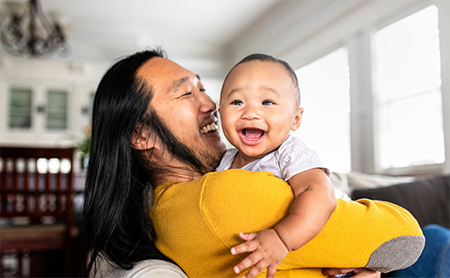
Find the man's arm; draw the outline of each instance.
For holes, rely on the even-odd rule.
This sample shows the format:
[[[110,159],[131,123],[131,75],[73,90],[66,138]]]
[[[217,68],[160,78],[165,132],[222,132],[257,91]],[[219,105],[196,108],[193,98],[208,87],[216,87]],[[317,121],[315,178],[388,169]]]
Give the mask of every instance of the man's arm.
[[[278,269],[290,269],[294,267],[332,267],[347,268],[365,267],[385,272],[406,267],[414,262],[420,254],[424,244],[424,238],[418,223],[410,213],[404,209],[391,203],[366,200],[354,201],[345,201],[338,198],[336,210],[320,233],[312,240],[298,250],[289,253]],[[227,170],[220,176],[211,177],[205,192],[208,197],[203,200],[203,209],[211,213],[209,220],[211,226],[216,227],[217,232],[225,232],[230,239],[237,239],[237,232],[251,232],[271,228],[275,226],[288,215],[293,201],[293,195],[290,186],[266,172],[251,173],[244,170]],[[236,246],[235,240],[230,240],[229,248]],[[245,255],[238,257],[241,261]]]
[[[297,250],[316,236],[325,225],[336,207],[336,199],[334,195],[333,187],[327,176],[323,170],[318,168],[305,171],[295,175],[288,181],[291,187],[295,198],[292,204],[289,215],[272,229],[263,230],[258,232],[241,235],[239,236],[246,241],[231,250],[232,254],[247,253],[248,257],[238,264],[235,268],[236,273],[253,266],[244,278],[250,278],[254,277],[267,268],[267,278],[274,277],[276,271],[279,265],[285,258],[289,251]]]
[[[188,183],[180,183],[156,188],[151,215],[157,236],[156,245],[160,251],[173,260],[191,277],[237,277],[232,268],[245,258],[246,254],[232,256],[229,249],[243,242],[238,236],[239,232],[250,232],[273,228],[288,215],[293,199],[293,194],[289,185],[267,172],[251,172],[243,170],[228,170],[220,172],[210,173],[195,181]],[[423,248],[424,240],[420,227],[410,213],[403,209],[390,203],[362,200],[357,202],[338,199],[336,210],[320,233],[303,247],[290,253],[280,265],[277,273],[309,277],[322,277],[322,268],[354,268],[365,267],[384,272],[407,267],[416,261]]]
[[[294,198],[289,214],[282,222],[275,226],[275,230],[285,244],[289,251],[297,250],[316,236],[325,225],[336,208],[336,199],[334,195],[333,187],[326,174],[322,169],[312,169],[298,174],[292,177],[289,182],[294,194]]]

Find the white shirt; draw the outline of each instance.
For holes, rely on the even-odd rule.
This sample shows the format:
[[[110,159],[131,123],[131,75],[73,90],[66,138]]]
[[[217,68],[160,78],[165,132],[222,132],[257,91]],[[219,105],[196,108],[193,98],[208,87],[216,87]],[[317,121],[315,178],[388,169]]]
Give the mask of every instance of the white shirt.
[[[277,177],[287,181],[295,175],[308,170],[318,168],[323,169],[328,176],[330,176],[330,172],[321,161],[316,152],[307,146],[298,138],[294,136],[289,136],[287,140],[277,149],[260,159],[254,161],[241,168],[243,169],[253,171],[269,171]],[[236,148],[228,149],[223,157],[219,165],[215,170],[218,171],[230,169],[233,161],[238,152]]]
[[[323,169],[328,176],[330,176],[330,170],[324,166],[316,152],[307,146],[298,138],[290,135],[287,140],[276,150],[262,158],[254,161],[241,168],[243,169],[256,172],[257,171],[269,171],[277,177],[288,181],[292,176],[310,169],[319,168]],[[238,152],[236,148],[228,149],[215,171],[220,171],[230,169],[233,161]],[[350,200],[350,197],[340,190],[336,188],[334,188],[335,197],[347,200]]]

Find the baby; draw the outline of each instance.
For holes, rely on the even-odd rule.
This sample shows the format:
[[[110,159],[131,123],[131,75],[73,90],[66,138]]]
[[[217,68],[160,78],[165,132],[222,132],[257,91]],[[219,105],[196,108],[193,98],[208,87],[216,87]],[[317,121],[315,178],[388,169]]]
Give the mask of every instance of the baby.
[[[296,131],[300,126],[303,110],[300,106],[300,96],[297,78],[292,68],[286,62],[264,54],[253,54],[245,58],[232,68],[225,79],[221,93],[219,109],[223,131],[227,139],[236,149],[227,150],[216,171],[239,168],[255,171],[268,171],[288,182],[292,188],[295,198],[289,215],[272,229],[238,235],[246,242],[231,249],[231,254],[253,252],[235,267],[234,272],[239,273],[248,267],[255,266],[243,277],[252,278],[267,268],[267,277],[273,277],[278,266],[290,251],[300,248],[317,235],[325,225],[336,207],[335,195],[329,178],[330,172],[322,163],[316,153],[297,138],[289,135],[290,130]]]

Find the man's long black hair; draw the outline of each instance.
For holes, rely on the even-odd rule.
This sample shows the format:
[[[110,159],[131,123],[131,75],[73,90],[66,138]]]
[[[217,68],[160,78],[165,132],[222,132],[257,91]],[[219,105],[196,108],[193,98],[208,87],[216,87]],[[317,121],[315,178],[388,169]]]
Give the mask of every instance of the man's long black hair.
[[[153,241],[154,231],[146,206],[149,190],[155,186],[153,174],[166,172],[174,169],[166,169],[161,165],[152,165],[141,152],[131,148],[132,138],[136,131],[146,128],[162,140],[168,151],[200,172],[204,172],[205,168],[186,146],[180,143],[151,108],[152,86],[145,81],[136,77],[136,72],[146,62],[155,57],[165,57],[164,52],[158,49],[139,52],[117,62],[106,72],[97,89],[94,101],[90,158],[86,181],[84,255],[82,276],[95,275],[98,258],[124,269],[130,269],[138,262],[149,259],[156,259],[171,261],[156,248]]]

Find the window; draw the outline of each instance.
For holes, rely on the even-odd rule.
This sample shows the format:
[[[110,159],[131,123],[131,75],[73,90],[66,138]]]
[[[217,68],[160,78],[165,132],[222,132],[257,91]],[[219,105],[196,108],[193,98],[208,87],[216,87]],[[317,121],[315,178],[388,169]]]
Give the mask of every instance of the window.
[[[32,93],[31,89],[17,88],[12,88],[10,91],[9,119],[9,128],[27,129],[31,128],[32,120],[31,122],[32,116]]]
[[[438,11],[435,6],[431,6],[376,32],[373,37],[374,93],[376,100],[376,116],[379,164],[382,170],[392,168],[441,163],[445,160],[442,108],[442,101],[440,71],[440,60],[438,18]]]
[[[350,108],[349,83],[350,79],[349,75],[348,54],[347,48],[340,48],[332,53],[296,71],[298,76],[301,95],[301,105],[304,109],[303,117],[301,127],[294,134],[299,137],[310,147],[316,150],[324,163],[333,171],[345,173],[351,171],[350,134]]]
[[[67,120],[68,112],[67,114],[68,100],[68,95],[66,91],[52,90],[47,92],[47,106],[48,104],[46,127],[51,130],[54,129],[67,129]]]

